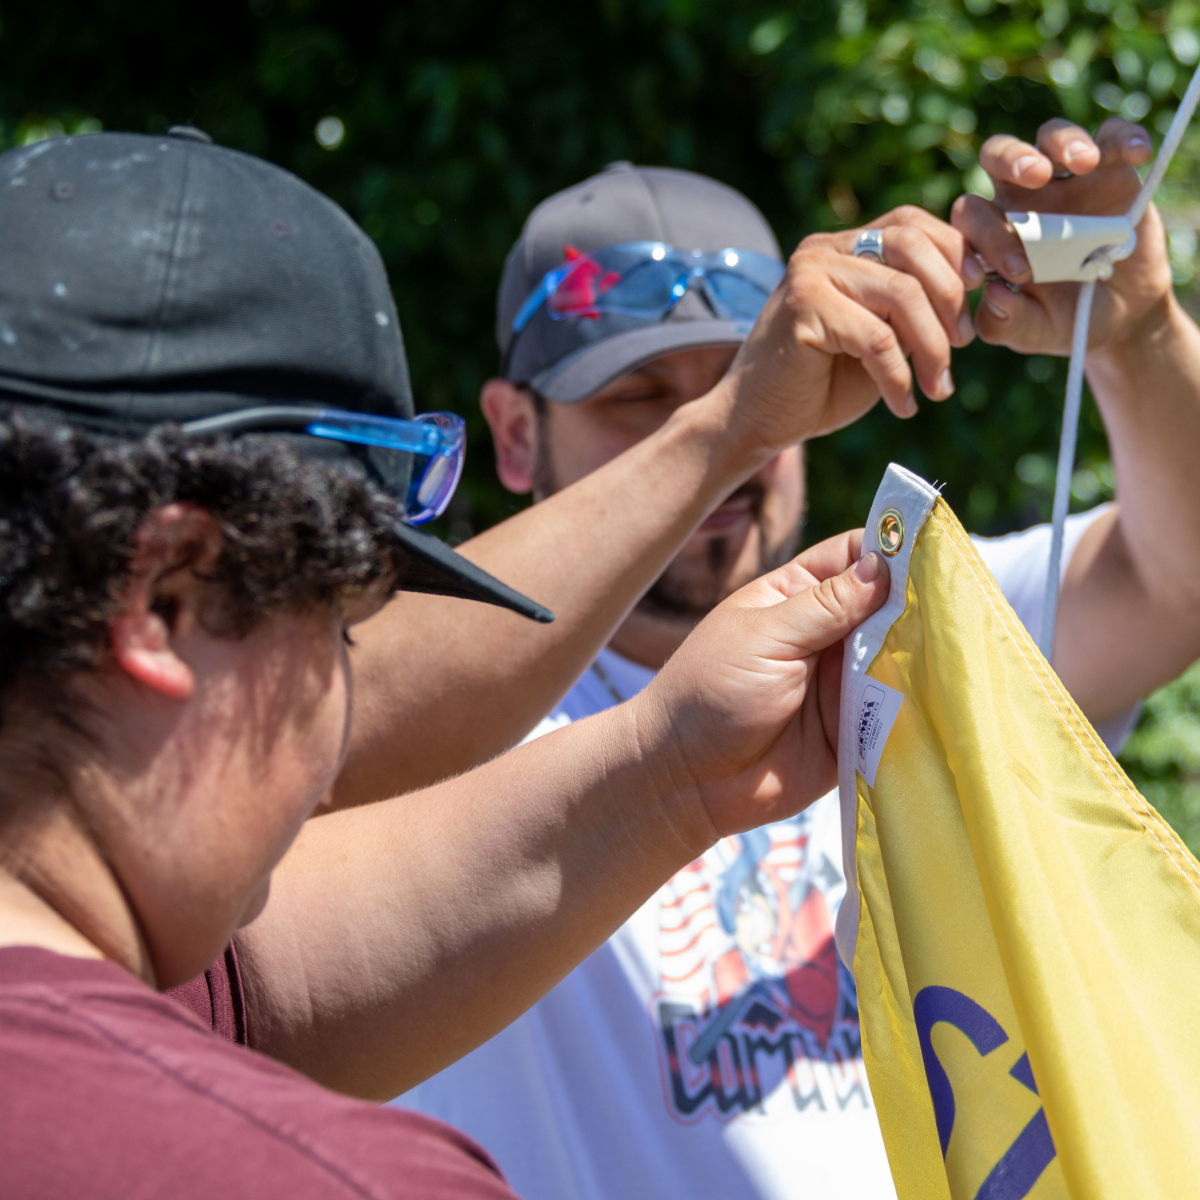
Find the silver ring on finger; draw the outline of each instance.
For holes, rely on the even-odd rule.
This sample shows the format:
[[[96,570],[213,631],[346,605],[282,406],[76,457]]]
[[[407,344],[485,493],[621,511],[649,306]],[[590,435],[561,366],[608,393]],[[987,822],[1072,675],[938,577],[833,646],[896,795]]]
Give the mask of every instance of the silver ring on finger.
[[[871,259],[881,264],[885,263],[883,244],[883,231],[879,229],[869,229],[861,232],[853,250],[853,256],[861,258]]]

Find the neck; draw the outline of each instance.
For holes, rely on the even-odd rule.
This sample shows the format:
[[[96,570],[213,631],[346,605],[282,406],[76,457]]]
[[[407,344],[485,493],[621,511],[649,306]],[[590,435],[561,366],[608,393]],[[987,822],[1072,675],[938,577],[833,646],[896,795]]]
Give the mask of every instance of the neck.
[[[141,930],[122,887],[79,816],[63,776],[30,768],[28,760],[19,768],[6,753],[0,772],[6,783],[0,790],[0,812],[5,816],[0,827],[0,946],[35,946],[73,957],[109,959],[154,986],[154,971]]]
[[[106,957],[99,948],[67,921],[29,886],[6,871],[0,871],[0,947],[33,946],[71,957],[101,959]]]
[[[696,622],[683,618],[654,615],[636,608],[615,633],[609,643],[609,648],[623,657],[655,671],[660,670],[692,631]]]

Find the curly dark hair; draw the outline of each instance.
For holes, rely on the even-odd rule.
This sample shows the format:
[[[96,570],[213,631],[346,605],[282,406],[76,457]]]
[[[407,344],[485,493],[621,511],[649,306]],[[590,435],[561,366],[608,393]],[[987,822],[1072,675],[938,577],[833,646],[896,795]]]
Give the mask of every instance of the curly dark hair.
[[[0,414],[0,697],[21,677],[51,682],[100,663],[108,649],[108,623],[116,614],[135,550],[137,530],[151,511],[176,501],[200,506],[216,520],[224,545],[210,577],[226,591],[221,632],[243,637],[260,620],[274,613],[336,605],[367,588],[395,584],[404,564],[404,551],[392,531],[399,514],[394,500],[368,479],[330,464],[303,458],[280,437],[252,435],[216,440],[189,437],[172,426],[161,426],[142,438],[117,438],[90,433],[51,418],[12,411]]]

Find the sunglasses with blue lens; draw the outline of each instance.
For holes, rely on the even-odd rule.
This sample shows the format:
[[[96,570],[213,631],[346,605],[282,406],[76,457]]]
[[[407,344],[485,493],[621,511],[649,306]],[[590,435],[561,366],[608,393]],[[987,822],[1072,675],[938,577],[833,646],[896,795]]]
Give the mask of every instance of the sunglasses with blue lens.
[[[552,319],[596,318],[608,312],[651,321],[661,320],[686,293],[693,279],[700,284],[714,312],[721,318],[754,321],[785,272],[782,262],[752,251],[730,248],[714,252],[686,251],[655,241],[619,243],[583,253],[564,246],[567,261],[547,273],[519,309],[511,324],[514,334],[519,333],[543,304]]]
[[[199,435],[289,431],[365,447],[367,458],[383,483],[393,491],[401,503],[406,521],[417,526],[444,514],[461,476],[466,450],[465,421],[455,414],[440,412],[420,414],[413,419],[390,418],[349,410],[277,405],[237,410],[184,423],[181,427],[184,433]]]

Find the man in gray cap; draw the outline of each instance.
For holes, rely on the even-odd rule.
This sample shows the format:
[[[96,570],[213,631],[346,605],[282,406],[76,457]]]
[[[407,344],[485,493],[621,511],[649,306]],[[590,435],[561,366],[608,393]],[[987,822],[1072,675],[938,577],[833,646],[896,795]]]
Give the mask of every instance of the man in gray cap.
[[[556,473],[555,485],[539,488],[541,503],[457,548],[479,566],[518,580],[557,614],[554,626],[536,630],[497,612],[430,604],[406,595],[356,634],[356,724],[334,800],[340,805],[361,803],[435,781],[516,744],[572,684],[695,528],[745,485],[714,520],[724,524],[764,487],[759,474],[782,450],[855,420],[882,396],[897,416],[915,413],[914,379],[933,400],[951,395],[950,351],[973,337],[963,283],[980,284],[984,274],[951,227],[914,208],[885,215],[890,271],[853,253],[854,236],[809,239],[791,259],[785,287],[777,242],[759,213],[733,190],[695,175],[666,171],[651,175],[619,166],[539,208],[506,271],[498,337],[508,356],[505,378],[487,385],[483,402],[501,446],[532,454],[538,396],[570,402],[637,368],[652,387],[666,386],[661,365],[678,361],[690,374],[670,405],[621,402],[621,422],[588,424],[599,404],[554,403],[548,422],[582,419],[570,443],[586,457],[569,464],[565,432],[540,469]],[[789,515],[769,495],[772,553],[782,553],[802,502],[794,487],[799,451],[793,447]],[[616,246],[616,258],[585,256],[544,305],[538,292],[575,252]],[[728,252],[719,260],[691,254],[697,245]],[[607,292],[598,306],[588,303],[589,287]],[[594,518],[604,537],[580,536]],[[505,704],[494,704],[496,682],[504,684]],[[501,454],[501,473],[522,467]],[[399,712],[405,715],[406,737],[396,737]],[[744,342],[737,368],[724,370]]]
[[[894,1191],[863,1066],[855,987],[834,948],[833,921],[845,890],[836,792],[794,817],[725,839],[674,877],[602,947],[503,1033],[397,1101],[464,1127],[494,1153],[518,1192],[532,1200],[598,1200],[602,1197],[882,1197]],[[617,164],[535,208],[509,257],[496,306],[503,377],[487,382],[481,401],[495,438],[499,477],[513,490],[552,498],[658,435],[741,362],[738,348],[783,269],[772,233],[752,204],[720,183],[683,172]],[[1104,506],[1069,520],[1063,558],[1066,577],[1055,666],[1112,746],[1133,726],[1137,698],[1194,658],[1200,629],[1182,601],[1200,581],[1200,548],[1168,494],[1194,493],[1176,450],[1180,437],[1196,446],[1200,427],[1181,397],[1197,391],[1197,332],[1172,299],[1156,216],[1131,261],[1113,281],[1112,354],[1091,364],[1096,397],[1112,427],[1123,507]],[[792,444],[769,458],[704,519],[569,693],[530,736],[536,737],[616,705],[641,693],[699,620],[733,590],[791,555],[800,535],[804,488],[802,447]],[[1036,149],[1010,138],[992,139],[981,159],[1016,202],[1031,207],[1071,138],[1086,148],[1072,157],[1076,177],[1092,172],[1101,156],[1082,130],[1047,126]],[[1045,331],[1068,331],[1072,289],[1031,289],[1023,296],[989,283],[979,319],[993,340],[1062,354]],[[1048,560],[1048,529],[976,543],[1011,603],[1036,637]],[[1135,127],[1119,121],[1100,134],[1106,162],[1065,203],[1126,205],[1149,144]],[[841,253],[873,253],[894,268],[911,269],[921,236],[941,237],[931,219],[909,211],[901,225],[814,240]],[[1029,283],[1028,268],[996,208],[982,203],[959,210],[963,229],[1012,282]],[[1162,412],[1128,423],[1138,369],[1128,334],[1147,322],[1181,352],[1155,359]],[[1173,566],[1129,554],[1128,545],[1159,546],[1166,525],[1189,546]],[[620,538],[597,512],[588,543]],[[1170,594],[1171,620],[1149,619]],[[1096,639],[1122,647],[1098,661]],[[931,394],[944,399],[953,386],[947,378]],[[936,272],[921,280],[936,299]],[[672,479],[658,477],[668,504]]]
[[[760,212],[738,192],[711,179],[680,171],[614,164],[598,176],[548,200],[532,213],[506,264],[498,296],[496,336],[503,353],[504,378],[486,386],[480,402],[494,432],[501,480],[515,491],[533,490],[537,499],[552,495],[659,428],[676,407],[709,391],[725,373],[784,270],[778,243]],[[798,541],[803,511],[802,446],[794,443],[769,460],[715,509],[647,592],[610,644],[627,658],[657,669],[670,654],[684,632],[728,592],[790,557]],[[542,294],[561,272],[565,275],[545,301]],[[590,669],[596,678],[606,669],[597,661]]]
[[[891,1181],[862,1064],[853,981],[837,959],[831,921],[844,890],[835,795],[788,821],[725,840],[674,878],[603,946],[509,1029],[398,1101],[463,1126],[498,1156],[518,1192],[535,1200],[566,1197],[747,1195],[759,1178],[768,1196],[800,1161],[810,1162],[803,1191],[833,1179],[832,1166],[848,1151],[858,1156],[857,1177],[885,1190]],[[686,172],[618,163],[535,208],[509,256],[499,290],[496,329],[505,377],[489,381],[480,399],[496,444],[498,474],[507,487],[546,500],[647,440],[720,382],[784,271],[777,240],[754,204],[722,183]],[[781,446],[704,518],[534,737],[630,699],[641,691],[706,613],[739,587],[790,558],[797,549],[804,508],[802,444]],[[599,520],[592,539],[609,536]]]

